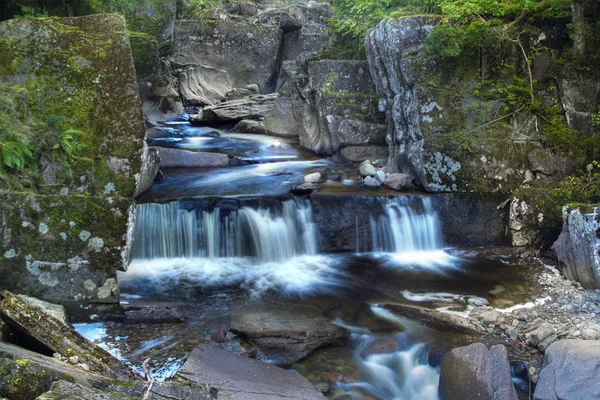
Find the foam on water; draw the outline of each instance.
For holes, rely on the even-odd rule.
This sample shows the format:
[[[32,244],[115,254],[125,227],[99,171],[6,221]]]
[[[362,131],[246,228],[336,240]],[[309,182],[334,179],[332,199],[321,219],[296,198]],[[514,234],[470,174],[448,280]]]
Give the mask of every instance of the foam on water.
[[[221,286],[238,287],[248,290],[251,294],[257,296],[269,290],[274,290],[288,294],[310,294],[325,293],[334,288],[344,286],[344,274],[337,266],[332,258],[322,255],[300,255],[283,262],[265,262],[252,257],[220,258],[213,259],[203,258],[164,258],[148,260],[137,259],[132,262],[127,272],[119,273],[120,286],[126,291],[135,291],[142,286],[147,290],[154,288],[158,291],[168,292],[176,287],[217,287]]]

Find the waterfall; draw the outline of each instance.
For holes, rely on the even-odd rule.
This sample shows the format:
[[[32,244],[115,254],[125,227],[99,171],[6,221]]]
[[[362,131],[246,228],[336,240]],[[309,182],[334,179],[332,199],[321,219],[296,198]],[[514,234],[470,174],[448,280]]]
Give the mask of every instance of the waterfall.
[[[395,253],[417,251],[431,251],[440,249],[442,245],[438,217],[433,209],[430,198],[416,199],[408,197],[396,197],[381,200],[385,214],[378,217],[370,217],[370,224],[372,244],[372,250],[376,252],[391,252]],[[422,213],[416,212],[418,208],[422,209]]]
[[[316,226],[312,221],[312,209],[309,202],[298,202],[290,200],[283,202],[281,210],[244,207],[226,214],[219,206],[211,210],[183,210],[178,201],[167,204],[141,204],[136,207],[136,217],[134,251],[134,258],[139,259],[170,258],[189,258],[198,257],[211,258],[253,256],[263,261],[286,261],[297,255],[313,255],[318,253],[318,238]]]

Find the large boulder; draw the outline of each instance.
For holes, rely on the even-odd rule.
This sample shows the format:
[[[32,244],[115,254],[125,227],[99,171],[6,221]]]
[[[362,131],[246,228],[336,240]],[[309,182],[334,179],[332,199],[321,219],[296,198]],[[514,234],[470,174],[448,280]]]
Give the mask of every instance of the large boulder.
[[[179,92],[183,101],[184,106],[204,106],[216,104],[224,100],[228,92],[232,90],[229,74],[224,70],[197,64],[189,64],[178,68],[175,72],[179,81]]]
[[[309,400],[321,400],[325,398],[305,377],[282,369],[276,366],[256,360],[245,358],[210,345],[201,344],[194,349],[175,376],[180,381],[201,384],[211,384],[219,390],[218,398],[232,398],[248,400],[278,399],[283,398]]]
[[[233,87],[242,87],[249,84],[258,84],[262,93],[269,93],[272,89],[272,79],[278,68],[278,52],[282,37],[282,32],[279,26],[255,24],[241,20],[180,20],[175,23],[174,41],[171,60],[181,64],[199,64],[227,71]]]
[[[212,167],[222,167],[229,166],[230,161],[227,155],[219,153],[197,152],[179,149],[156,147],[160,155],[160,164],[161,168],[181,168]]]
[[[442,360],[440,372],[439,394],[440,400],[454,400],[458,399],[465,400],[517,400],[517,394],[511,378],[511,373],[506,350],[502,345],[492,346],[489,350],[483,343],[476,343],[465,347],[456,348],[447,353]]]
[[[260,304],[234,308],[231,319],[231,330],[246,337],[266,354],[268,358],[282,364],[290,364],[304,358],[318,348],[325,346],[342,344],[349,336],[349,332],[345,329],[332,323],[319,311],[310,307],[275,304]]]
[[[276,93],[265,95],[254,95],[246,98],[224,102],[216,105],[203,108],[199,114],[190,117],[190,123],[196,125],[212,125],[222,123],[239,121],[245,119],[258,119],[264,117],[271,109],[276,100],[278,95]]]
[[[568,340],[560,340],[550,345],[544,354],[544,364],[539,376],[534,396],[534,400],[573,400],[598,398],[600,391],[600,341]]]
[[[600,207],[592,207],[587,210],[583,207],[573,208],[566,206],[563,210],[563,229],[558,239],[552,247],[557,257],[561,271],[567,278],[581,283],[585,289],[600,289]]]
[[[118,302],[115,277],[117,268],[125,269],[129,261],[129,245],[128,224],[133,223],[132,200],[138,182],[148,183],[155,166],[141,164],[142,156],[147,149],[144,145],[144,124],[132,56],[123,18],[115,15],[95,15],[75,18],[17,19],[0,22],[0,81],[19,96],[21,125],[31,126],[56,120],[66,127],[81,131],[76,140],[84,146],[75,156],[68,169],[59,161],[44,164],[39,184],[17,194],[4,193],[0,213],[7,223],[0,227],[4,239],[0,245],[0,254],[5,255],[0,266],[0,286],[5,289],[16,290],[49,300],[65,302],[84,301]]]
[[[4,290],[0,295],[0,316],[11,330],[25,336],[36,344],[37,348],[45,348],[54,353],[58,353],[63,356],[77,358],[76,364],[85,364],[92,371],[114,379],[135,379],[140,377],[132,369],[103,349],[94,345],[76,331],[64,321],[58,318],[53,312],[47,311],[44,305],[24,297],[16,296]]]

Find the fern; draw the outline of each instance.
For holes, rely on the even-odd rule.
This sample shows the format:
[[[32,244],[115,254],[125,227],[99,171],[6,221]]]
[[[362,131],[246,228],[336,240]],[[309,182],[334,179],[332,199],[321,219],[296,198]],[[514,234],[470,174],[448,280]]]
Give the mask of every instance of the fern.
[[[5,171],[10,170],[23,171],[28,166],[32,164],[33,158],[33,153],[28,142],[26,142],[21,134],[16,132],[10,132],[2,136],[0,142],[0,167]]]

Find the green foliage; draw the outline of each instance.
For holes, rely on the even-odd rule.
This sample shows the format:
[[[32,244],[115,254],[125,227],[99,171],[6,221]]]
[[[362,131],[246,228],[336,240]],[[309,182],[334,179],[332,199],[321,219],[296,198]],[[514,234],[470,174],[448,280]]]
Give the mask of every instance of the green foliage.
[[[47,122],[35,123],[32,130],[33,134],[31,142],[35,153],[39,159],[43,158],[47,158],[53,162],[58,160],[62,161],[67,168],[73,160],[76,154],[83,149],[83,146],[78,140],[82,133],[78,130],[67,128],[64,123],[65,117],[50,117]]]
[[[33,156],[30,143],[24,140],[22,133],[12,131],[0,133],[0,170],[2,174],[11,170],[18,171],[22,171],[27,167],[32,166]]]
[[[596,203],[600,202],[600,163],[594,161],[586,166],[586,171],[576,176],[568,176],[555,187],[549,189],[549,195],[560,201],[560,204],[577,203]]]
[[[367,31],[375,26],[380,20],[414,14],[434,13],[437,8],[438,0],[333,0],[334,17],[329,22],[329,30],[331,35],[335,36],[335,40],[330,46],[329,52],[338,51],[337,57],[356,58],[361,59],[365,57],[364,39]]]
[[[21,15],[18,15],[17,18],[41,18],[48,17],[48,13],[45,11],[38,11],[36,8],[28,6],[21,6]]]

